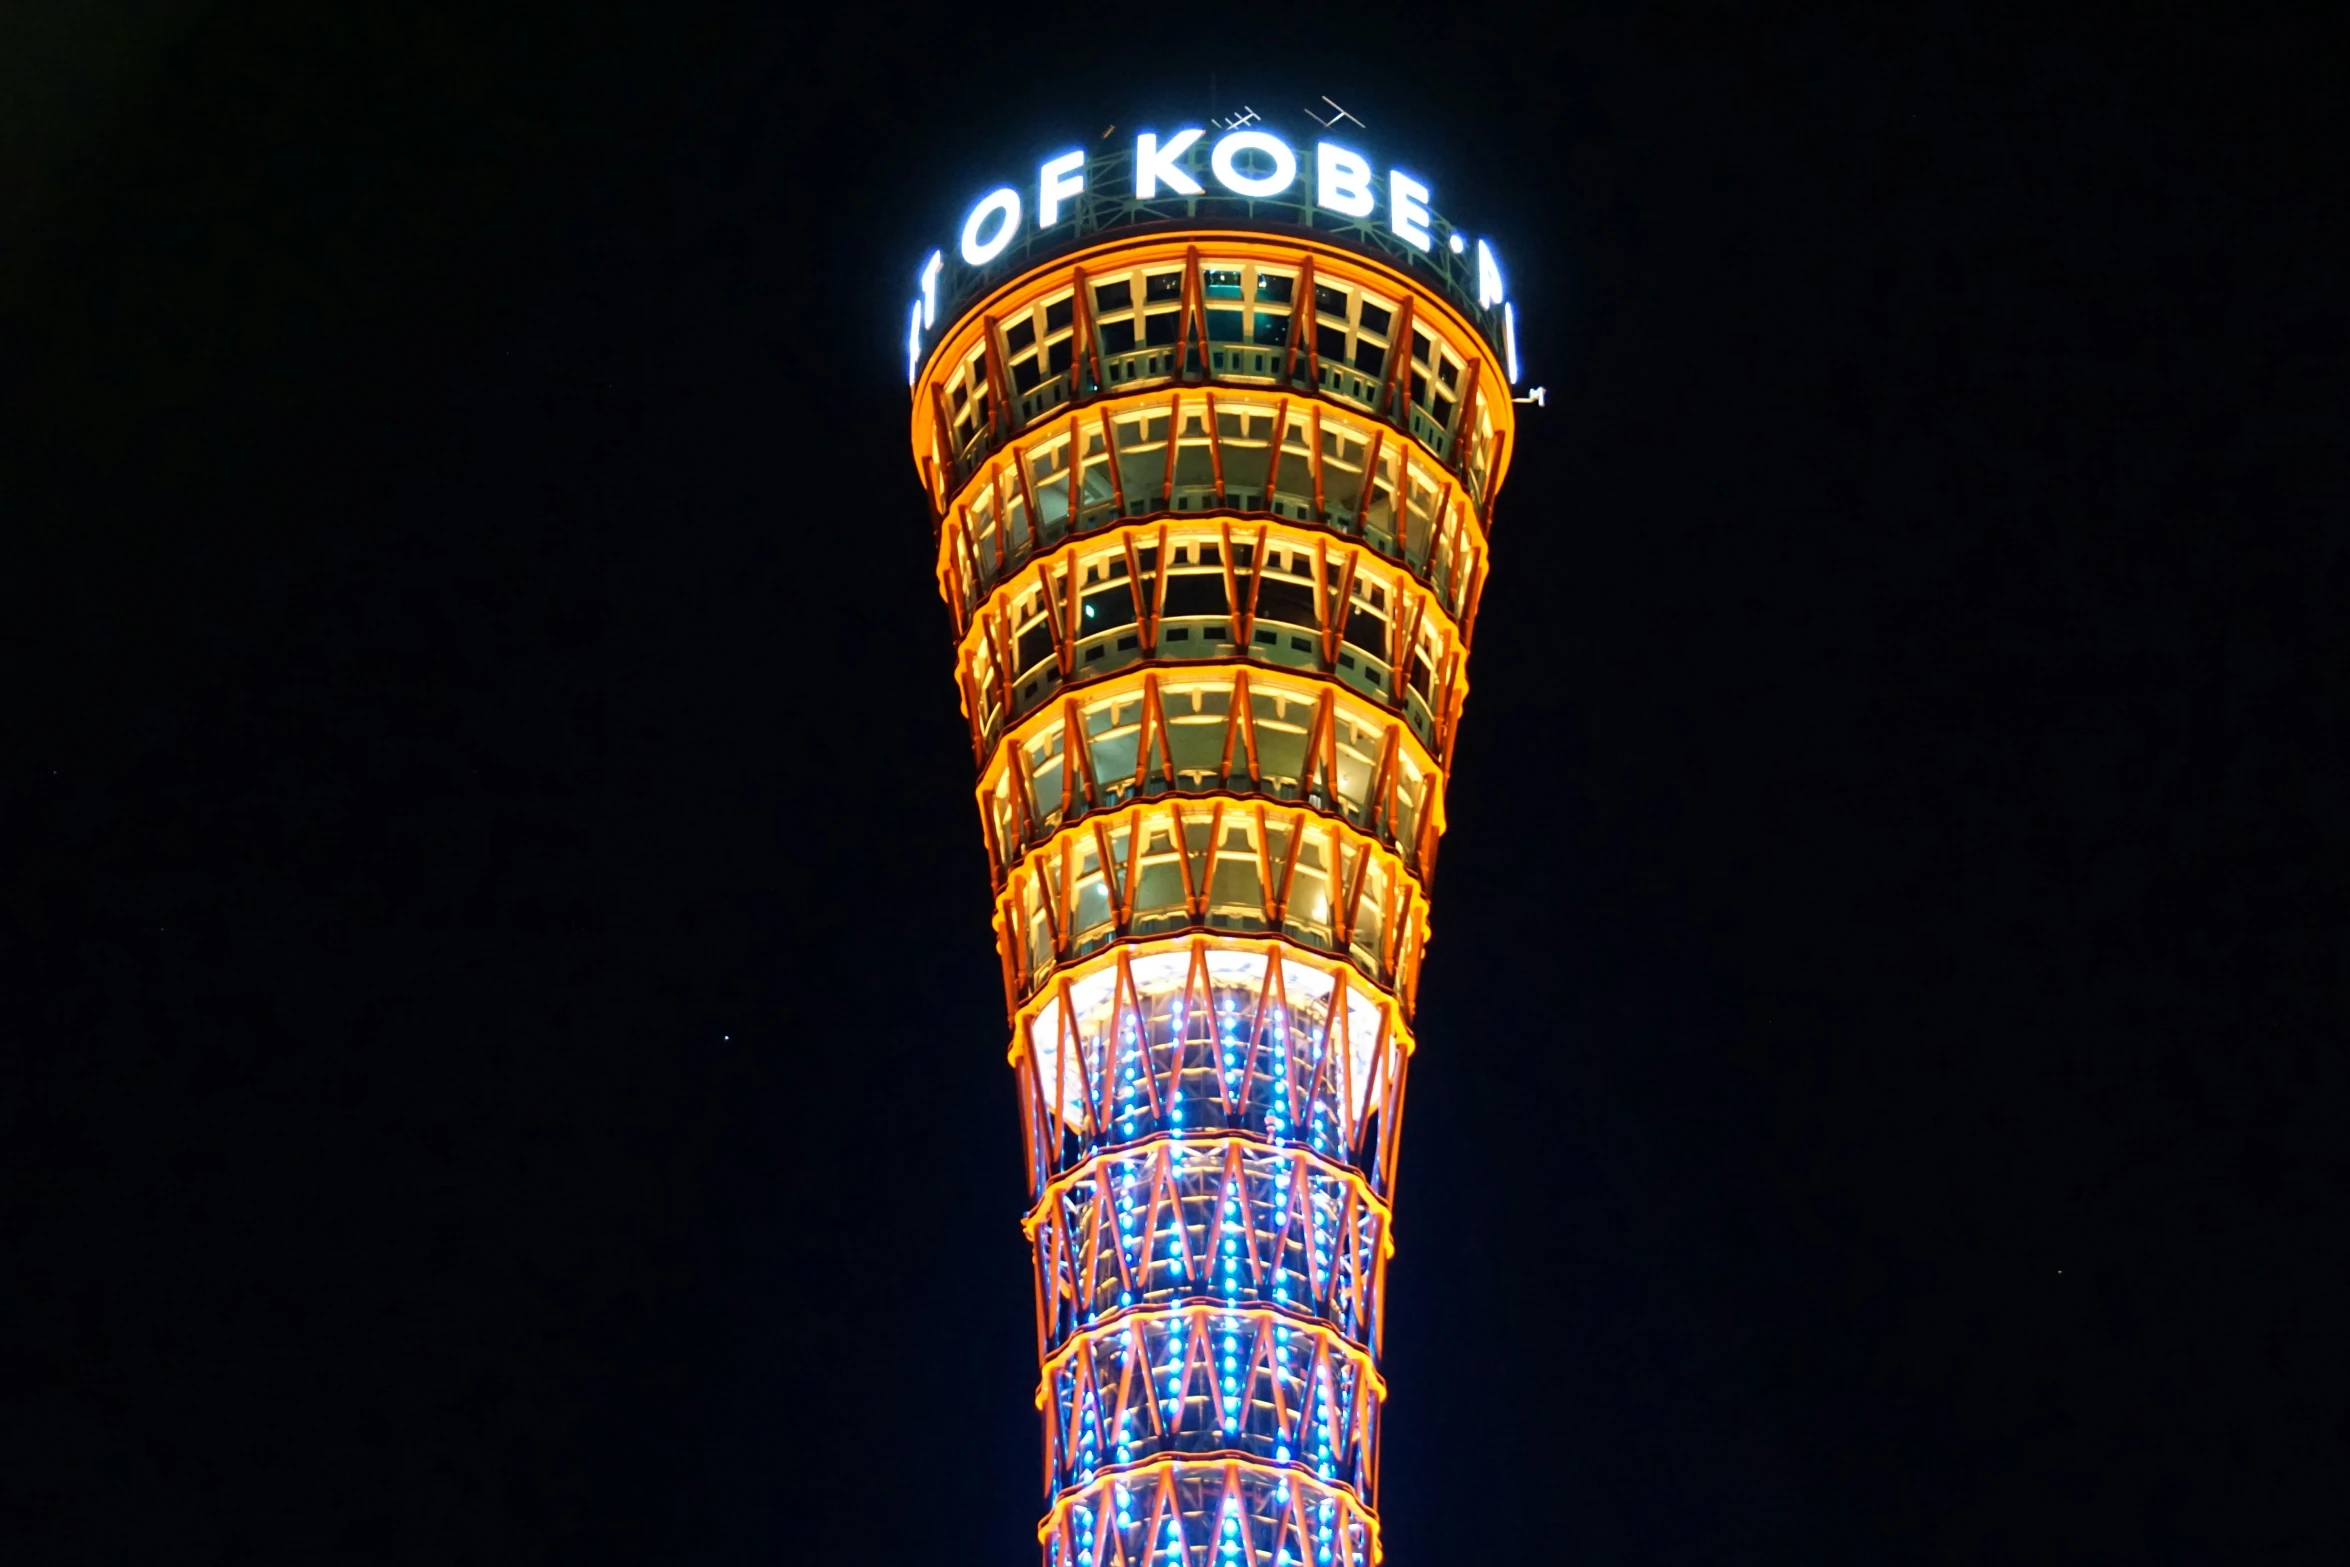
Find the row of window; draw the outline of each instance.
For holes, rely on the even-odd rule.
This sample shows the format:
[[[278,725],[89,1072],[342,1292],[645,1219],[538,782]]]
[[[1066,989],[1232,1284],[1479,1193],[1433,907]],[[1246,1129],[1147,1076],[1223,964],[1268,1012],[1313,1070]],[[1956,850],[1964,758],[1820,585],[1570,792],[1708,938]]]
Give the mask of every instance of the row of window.
[[[942,569],[959,619],[967,621],[987,592],[1032,558],[1079,534],[1133,517],[1228,509],[1309,523],[1357,539],[1434,587],[1456,618],[1466,618],[1483,544],[1474,509],[1454,479],[1410,442],[1293,404],[1176,393],[1166,407],[1144,404],[1075,420],[1028,437],[968,490],[941,533]],[[1235,532],[1251,530],[1248,521],[1235,518]]]
[[[1120,939],[1202,928],[1283,936],[1310,949],[1347,957],[1378,985],[1395,989],[1406,965],[1416,965],[1415,933],[1424,923],[1424,896],[1400,863],[1377,845],[1318,815],[1296,810],[1235,810],[1171,801],[1134,808],[1097,833],[1064,835],[1040,847],[1012,871],[999,898],[998,930],[1010,944],[1008,968],[1023,994],[1044,983],[1057,966]]]
[[[1244,685],[1227,669],[1188,678],[1150,674],[1080,698],[1074,743],[1065,706],[1050,706],[990,760],[979,794],[999,878],[1022,852],[1083,815],[1169,792],[1244,791],[1334,812],[1417,866],[1422,819],[1438,807],[1441,775],[1422,744],[1395,718],[1319,684],[1257,670]]]
[[[1389,418],[1409,412],[1413,433],[1445,454],[1468,374],[1469,356],[1420,319],[1411,322],[1405,342],[1405,303],[1333,274],[1315,276],[1310,307],[1300,297],[1302,268],[1210,259],[1199,270],[1200,316],[1209,344],[1264,352],[1214,354],[1219,377],[1281,379],[1318,370],[1323,387]],[[975,344],[945,378],[943,391],[955,454],[966,462],[985,445],[1002,397],[1012,398],[1011,423],[1021,427],[1080,395],[1071,373],[1082,355],[1077,282],[1018,307],[995,323],[993,340]],[[1184,316],[1184,262],[1173,259],[1085,277],[1084,295],[1102,389],[1181,372],[1174,355]],[[1002,380],[988,374],[991,348]]]
[[[1238,659],[1326,676],[1404,718],[1423,745],[1440,750],[1450,682],[1458,678],[1464,653],[1457,627],[1440,603],[1404,573],[1358,552],[1311,550],[1290,534],[1268,539],[1260,562],[1256,543],[1223,538],[1170,539],[1163,571],[1157,542],[1135,547],[1130,571],[1127,538],[1061,562],[1050,577],[1039,571],[1001,614],[978,617],[965,639],[964,656],[976,703],[971,715],[983,744],[1067,688],[1149,660]],[[1067,641],[1068,671],[1062,671],[1062,642]]]

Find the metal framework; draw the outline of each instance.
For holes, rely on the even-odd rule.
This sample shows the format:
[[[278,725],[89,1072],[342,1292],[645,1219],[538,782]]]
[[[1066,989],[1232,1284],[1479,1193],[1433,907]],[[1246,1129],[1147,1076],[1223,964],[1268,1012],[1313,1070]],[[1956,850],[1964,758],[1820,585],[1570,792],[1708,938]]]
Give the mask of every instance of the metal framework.
[[[1384,1284],[1413,1011],[1444,797],[1514,415],[1489,332],[1442,268],[1412,267],[1356,236],[1181,225],[1178,214],[1105,214],[1089,244],[989,278],[928,356],[914,390],[912,448],[931,506],[986,839],[1029,1182],[1046,1510],[1038,1529],[1045,1567],[1375,1567]]]

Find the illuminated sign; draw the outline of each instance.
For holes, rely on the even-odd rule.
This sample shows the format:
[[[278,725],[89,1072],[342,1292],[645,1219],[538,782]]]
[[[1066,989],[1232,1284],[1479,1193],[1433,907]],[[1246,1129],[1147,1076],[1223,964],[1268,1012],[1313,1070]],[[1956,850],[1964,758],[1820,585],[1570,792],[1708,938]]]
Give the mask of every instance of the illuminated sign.
[[[1309,159],[1260,123],[1225,131],[1208,148],[1207,175],[1224,193],[1253,200],[1285,199],[1308,209],[1359,222],[1375,221],[1384,206],[1384,231],[1424,254],[1435,255],[1436,224],[1430,187],[1399,168],[1380,173],[1365,156],[1335,141],[1317,141]],[[1005,185],[985,194],[967,210],[951,253],[968,269],[984,268],[1005,254],[1023,234],[1043,234],[1070,220],[1089,190],[1089,154],[1082,148],[1058,154],[1039,165],[1031,207],[1021,186]],[[1135,137],[1131,174],[1132,197],[1138,201],[1209,195],[1188,157],[1207,132],[1191,126],[1164,138],[1146,130]],[[1500,313],[1506,370],[1513,385],[1519,378],[1514,321],[1500,266],[1487,240],[1475,240],[1474,290],[1479,310]],[[932,251],[919,270],[907,337],[909,385],[916,379],[928,336],[937,326],[941,277],[950,252]],[[1447,231],[1443,246],[1454,256],[1464,256],[1470,245],[1461,233]]]

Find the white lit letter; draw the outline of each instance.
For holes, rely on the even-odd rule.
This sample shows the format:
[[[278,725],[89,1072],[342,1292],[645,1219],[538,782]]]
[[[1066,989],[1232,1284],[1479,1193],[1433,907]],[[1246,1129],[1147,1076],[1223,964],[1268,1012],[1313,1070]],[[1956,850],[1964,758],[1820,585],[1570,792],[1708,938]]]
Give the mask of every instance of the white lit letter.
[[[967,217],[961,233],[960,252],[966,263],[975,267],[985,265],[1003,252],[1017,232],[1021,218],[1021,200],[1016,190],[1006,187],[992,192],[978,203]],[[991,214],[1000,214],[1000,222],[993,237],[983,242],[978,235]]]
[[[1487,310],[1503,301],[1505,294],[1502,277],[1496,261],[1487,243],[1481,239],[1476,242],[1479,306]]]
[[[1270,133],[1254,130],[1236,130],[1221,138],[1212,150],[1211,165],[1215,176],[1227,189],[1246,197],[1264,198],[1281,194],[1294,182],[1297,170],[1295,156],[1287,145]],[[1257,151],[1272,159],[1273,172],[1259,177],[1240,173],[1235,156],[1244,151]]]
[[[1514,327],[1514,307],[1505,301],[1504,307],[1505,346],[1509,381],[1514,385],[1520,378],[1518,358]]]
[[[1063,198],[1077,195],[1084,190],[1083,169],[1086,151],[1079,149],[1054,158],[1041,165],[1037,225],[1040,230],[1051,227],[1059,218]]]
[[[1159,145],[1155,133],[1140,133],[1136,145],[1134,191],[1137,199],[1148,200],[1156,197],[1162,180],[1172,193],[1187,195],[1201,195],[1202,187],[1174,162],[1205,133],[1200,129],[1192,128],[1176,134],[1163,150]]]
[[[1425,252],[1431,248],[1431,236],[1427,225],[1432,215],[1425,204],[1430,196],[1429,188],[1400,171],[1390,170],[1390,225],[1394,233]]]
[[[935,325],[937,312],[937,283],[943,264],[943,253],[935,251],[925,264],[920,274],[923,310],[923,325],[926,329]]]
[[[909,386],[913,384],[917,378],[924,310],[923,302],[918,299],[913,302],[909,330],[908,346],[909,364]]]
[[[1335,143],[1317,143],[1317,204],[1323,208],[1357,219],[1370,216],[1374,208],[1371,168],[1364,158]]]

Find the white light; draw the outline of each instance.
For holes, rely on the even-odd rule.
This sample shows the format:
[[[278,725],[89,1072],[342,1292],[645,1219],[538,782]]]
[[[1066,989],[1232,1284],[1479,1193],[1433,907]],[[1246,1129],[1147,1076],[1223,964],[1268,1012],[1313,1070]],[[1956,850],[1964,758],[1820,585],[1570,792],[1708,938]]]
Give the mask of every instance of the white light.
[[[1369,217],[1374,208],[1371,167],[1363,157],[1336,143],[1320,141],[1316,148],[1316,202],[1322,208],[1355,218]]]
[[[960,254],[967,264],[975,267],[985,265],[1002,253],[1016,233],[1021,221],[1021,200],[1017,191],[1005,186],[983,198],[968,215],[961,231]],[[983,243],[978,236],[990,216],[999,214],[1000,222],[994,235]]]
[[[934,251],[921,270],[920,279],[923,295],[923,325],[926,330],[935,325],[937,314],[937,284],[943,265],[943,252]]]
[[[1059,220],[1062,199],[1080,194],[1084,189],[1083,168],[1085,161],[1085,150],[1078,149],[1053,158],[1040,166],[1039,196],[1037,225],[1040,230],[1050,227]]]
[[[1428,187],[1399,170],[1391,170],[1389,188],[1390,227],[1393,233],[1425,252],[1431,248],[1431,235],[1427,226],[1432,216],[1426,204],[1431,194]]]
[[[1505,302],[1504,306],[1505,348],[1509,381],[1514,385],[1519,381],[1520,374],[1514,327],[1514,306]]]
[[[1295,155],[1285,143],[1270,133],[1254,130],[1236,130],[1222,137],[1212,149],[1211,166],[1216,179],[1228,189],[1245,197],[1264,198],[1281,194],[1295,181],[1297,170]],[[1247,151],[1261,152],[1272,160],[1273,173],[1251,177],[1239,171],[1236,160],[1238,154]]]
[[[907,347],[909,368],[909,386],[913,385],[917,377],[924,309],[923,302],[918,299],[913,302]]]
[[[1192,128],[1177,133],[1162,150],[1155,133],[1145,132],[1138,135],[1136,146],[1134,188],[1137,199],[1148,200],[1157,197],[1161,181],[1175,194],[1199,195],[1203,188],[1174,162],[1205,133],[1200,128]]]
[[[1462,254],[1466,248],[1463,238],[1457,231],[1448,235],[1447,242],[1450,251],[1456,255]]]
[[[1476,246],[1478,274],[1478,294],[1480,308],[1489,309],[1503,301],[1505,294],[1502,276],[1496,260],[1486,241],[1479,239]]]

